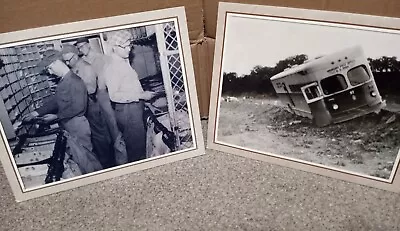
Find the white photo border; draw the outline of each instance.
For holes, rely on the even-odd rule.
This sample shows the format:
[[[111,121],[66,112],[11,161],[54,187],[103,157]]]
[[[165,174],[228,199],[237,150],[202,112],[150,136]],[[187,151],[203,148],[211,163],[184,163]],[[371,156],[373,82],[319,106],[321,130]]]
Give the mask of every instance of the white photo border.
[[[400,192],[400,174],[398,170],[400,158],[400,151],[397,156],[389,179],[387,180],[362,174],[297,159],[283,156],[277,153],[270,153],[266,151],[255,150],[250,148],[231,144],[217,140],[220,102],[222,92],[223,58],[227,20],[229,15],[240,15],[244,17],[256,18],[258,17],[282,20],[294,20],[312,22],[318,24],[339,24],[348,27],[371,27],[382,32],[390,30],[400,33],[400,19],[387,17],[366,15],[338,12],[282,7],[220,2],[219,2],[214,60],[210,101],[209,119],[207,139],[207,148],[229,153],[257,160],[314,173],[359,184],[395,192]]]
[[[180,59],[188,109],[188,115],[190,119],[191,134],[193,139],[193,147],[130,163],[59,181],[32,188],[26,189],[25,188],[13,158],[11,150],[8,144],[5,132],[0,122],[0,129],[1,137],[3,142],[0,142],[0,159],[13,193],[17,202],[24,201],[98,182],[135,172],[182,160],[198,156],[205,154],[205,150],[200,117],[192,58],[185,10],[184,6],[166,9],[150,11],[103,18],[74,22],[24,30],[0,34],[0,49],[3,48],[51,40],[66,38],[73,38],[103,32],[163,23],[168,22],[173,22],[176,27]]]

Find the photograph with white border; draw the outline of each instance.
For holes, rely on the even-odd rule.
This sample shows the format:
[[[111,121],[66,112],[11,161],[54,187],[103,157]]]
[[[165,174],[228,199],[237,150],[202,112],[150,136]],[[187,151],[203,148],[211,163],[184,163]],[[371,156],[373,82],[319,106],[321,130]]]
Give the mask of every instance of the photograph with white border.
[[[353,181],[364,180],[372,184],[392,185],[399,165],[400,129],[400,53],[400,28],[394,23],[400,19],[393,19],[373,17],[368,19],[366,15],[351,15],[346,13],[229,3],[221,3],[217,28],[217,34],[210,113],[209,138],[208,142],[210,148],[247,155],[266,155],[266,160],[332,176],[336,174],[345,179],[347,175],[352,177]]]
[[[1,156],[2,164],[18,201],[44,195],[174,161],[204,154],[204,149],[185,12],[183,7],[167,9],[71,23],[0,34],[0,81],[1,89],[0,114],[4,151]]]

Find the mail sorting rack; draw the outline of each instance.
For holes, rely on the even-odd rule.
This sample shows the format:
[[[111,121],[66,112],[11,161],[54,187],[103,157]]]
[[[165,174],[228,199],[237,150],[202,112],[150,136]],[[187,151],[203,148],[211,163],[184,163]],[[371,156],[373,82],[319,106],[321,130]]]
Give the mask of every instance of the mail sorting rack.
[[[4,65],[0,70],[0,92],[6,113],[3,112],[1,116],[1,121],[7,137],[9,140],[27,132],[28,127],[20,127],[16,126],[16,123],[21,120],[23,116],[39,107],[43,104],[43,100],[51,94],[49,82],[46,75],[41,74],[37,66],[38,62],[41,60],[44,50],[51,49],[55,46],[51,43],[34,43],[36,44],[25,45],[8,48],[0,49],[0,57],[4,64]]]

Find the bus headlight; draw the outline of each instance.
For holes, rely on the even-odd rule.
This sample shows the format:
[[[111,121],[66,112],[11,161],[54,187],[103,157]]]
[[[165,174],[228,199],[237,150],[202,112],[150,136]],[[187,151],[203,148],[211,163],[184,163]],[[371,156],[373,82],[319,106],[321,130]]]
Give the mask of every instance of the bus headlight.
[[[333,104],[332,107],[335,111],[336,110],[340,107],[336,104]]]
[[[372,97],[376,97],[377,95],[375,91],[371,91],[370,94]]]

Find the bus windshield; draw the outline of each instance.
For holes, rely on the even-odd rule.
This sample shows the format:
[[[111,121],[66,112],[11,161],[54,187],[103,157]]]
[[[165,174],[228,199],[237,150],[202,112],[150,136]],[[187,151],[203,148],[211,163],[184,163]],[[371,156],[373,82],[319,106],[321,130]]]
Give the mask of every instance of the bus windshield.
[[[363,65],[356,67],[348,71],[347,75],[349,79],[351,85],[353,86],[366,82],[370,77],[364,65]]]
[[[327,95],[343,90],[347,88],[347,84],[343,75],[338,74],[326,78],[322,80],[321,81],[321,86],[323,91],[325,95]]]

